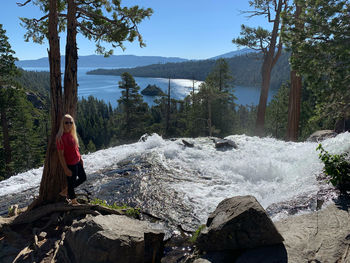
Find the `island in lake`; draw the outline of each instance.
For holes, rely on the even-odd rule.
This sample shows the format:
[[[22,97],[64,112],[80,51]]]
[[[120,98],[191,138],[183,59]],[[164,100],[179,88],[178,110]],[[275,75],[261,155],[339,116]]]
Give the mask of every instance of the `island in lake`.
[[[155,85],[147,85],[147,87],[141,91],[142,96],[143,95],[150,96],[162,96],[166,94],[157,86]]]

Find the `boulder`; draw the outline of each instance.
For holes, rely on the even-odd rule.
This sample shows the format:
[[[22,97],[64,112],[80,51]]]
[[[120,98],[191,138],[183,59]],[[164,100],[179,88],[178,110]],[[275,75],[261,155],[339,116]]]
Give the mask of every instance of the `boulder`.
[[[329,138],[332,138],[338,135],[337,134],[335,131],[331,130],[319,130],[310,135],[307,141],[312,142],[317,142],[322,141]]]
[[[212,262],[208,260],[203,258],[199,258],[195,260],[194,259],[193,263],[210,263]]]
[[[194,147],[194,144],[183,139],[182,140],[183,144],[187,147],[191,147],[190,148]]]
[[[72,254],[75,262],[93,263],[104,262],[133,263],[160,262],[163,252],[164,243],[163,245],[164,233],[156,225],[146,222],[119,215],[101,215],[94,217],[90,216],[79,221],[75,221],[66,235],[65,246]]]
[[[288,262],[350,262],[350,219],[349,210],[350,204],[349,200],[342,200],[336,204],[332,204],[321,210],[316,212],[287,218],[276,223],[276,227],[283,236],[285,240],[284,245],[286,249],[288,257]]]
[[[215,148],[219,149],[232,148],[237,149],[238,147],[236,143],[234,141],[226,139],[221,139],[213,141],[215,142]]]
[[[217,207],[215,211],[209,216],[206,226],[201,232],[196,243],[198,248],[202,251],[214,251],[235,250],[239,250],[271,245],[282,243],[283,238],[279,233],[271,220],[268,216],[263,208],[253,196],[239,196],[223,200]]]
[[[148,137],[149,137],[151,136],[147,133],[144,134],[140,137],[139,142],[143,142],[147,141]]]

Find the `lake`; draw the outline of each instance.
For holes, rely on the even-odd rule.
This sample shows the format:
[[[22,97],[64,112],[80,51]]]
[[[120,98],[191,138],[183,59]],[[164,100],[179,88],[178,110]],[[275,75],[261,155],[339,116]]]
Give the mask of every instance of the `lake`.
[[[115,108],[117,105],[117,101],[121,95],[121,91],[118,87],[118,82],[122,80],[120,76],[104,75],[88,75],[85,73],[96,68],[93,68],[82,67],[78,69],[78,98],[86,98],[91,95],[110,104]],[[254,87],[235,86],[235,95],[237,98],[236,103],[244,105],[258,105],[260,93],[260,88]],[[171,79],[170,83],[171,87],[171,96],[176,99],[184,99],[189,94],[192,89],[193,81],[186,79]],[[151,78],[135,77],[135,81],[140,87],[140,91],[144,89],[149,84],[158,86],[167,94],[169,80],[162,78]],[[36,71],[48,71],[48,68],[30,67],[26,67],[25,70]],[[155,97],[143,96],[145,102],[153,106]],[[270,89],[268,100],[269,102],[276,91]],[[195,81],[195,88],[197,88],[203,81]]]

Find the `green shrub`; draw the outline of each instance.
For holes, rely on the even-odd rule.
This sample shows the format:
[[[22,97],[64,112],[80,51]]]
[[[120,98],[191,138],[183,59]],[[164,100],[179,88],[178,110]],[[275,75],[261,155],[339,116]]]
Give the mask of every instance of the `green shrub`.
[[[344,154],[330,154],[325,150],[324,149],[320,143],[319,145],[316,149],[316,150],[320,150],[319,158],[324,164],[324,170],[323,168],[324,173],[330,177],[329,183],[330,182],[334,186],[338,187],[339,188],[344,188],[345,186],[350,184],[350,162],[346,160],[346,158],[347,154],[343,153]]]
[[[140,214],[140,209],[130,207],[125,204],[121,205],[122,206],[118,205],[115,201],[113,204],[109,204],[105,201],[107,200],[103,200],[96,198],[89,203],[93,204],[100,205],[108,208],[120,210],[124,210],[126,214],[127,215],[131,217],[138,218]]]

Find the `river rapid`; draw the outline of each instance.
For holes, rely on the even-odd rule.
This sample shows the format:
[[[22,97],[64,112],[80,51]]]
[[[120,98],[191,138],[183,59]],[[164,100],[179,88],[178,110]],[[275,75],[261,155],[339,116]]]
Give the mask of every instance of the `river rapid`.
[[[212,138],[185,138],[166,140],[155,133],[136,143],[123,145],[95,152],[83,156],[88,181],[78,188],[78,193],[87,193],[91,196],[106,200],[111,203],[127,204],[139,208],[144,212],[162,220],[169,226],[181,226],[182,229],[192,231],[201,224],[205,223],[208,216],[223,199],[240,195],[254,195],[274,220],[298,213],[303,213],[316,210],[317,200],[321,200],[328,204],[335,196],[335,190],[325,182],[318,180],[324,166],[318,158],[317,143],[307,142],[285,142],[270,138],[251,137],[244,135],[234,135],[226,137],[238,145],[238,149],[216,149]],[[43,168],[38,168],[14,176],[0,183],[0,214],[5,214],[10,205],[17,203],[21,206],[27,205],[37,195]],[[350,133],[343,133],[334,138],[328,139],[322,142],[324,148],[332,153],[339,153],[350,150]],[[183,139],[194,144],[194,147],[185,147]]]

